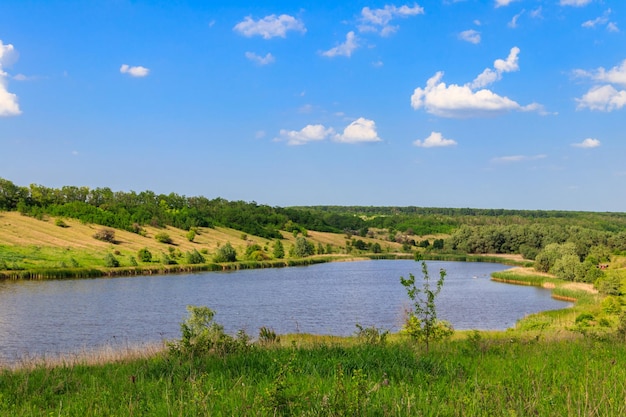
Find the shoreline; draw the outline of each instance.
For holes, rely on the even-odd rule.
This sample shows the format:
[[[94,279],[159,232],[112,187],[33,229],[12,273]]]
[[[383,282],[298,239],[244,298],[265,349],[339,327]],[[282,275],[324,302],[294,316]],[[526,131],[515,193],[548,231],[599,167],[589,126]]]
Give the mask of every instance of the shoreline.
[[[237,271],[236,270],[294,267],[333,262],[348,262],[370,260],[409,260],[415,258],[415,253],[392,253],[378,254],[370,253],[356,256],[352,255],[341,256],[337,255],[319,256],[302,258],[279,259],[263,261],[240,261],[228,263],[213,263],[173,265],[150,265],[131,267],[105,268],[99,267],[71,268],[50,268],[39,270],[10,270],[0,271],[0,280],[14,280],[85,279],[180,274],[204,272]],[[484,255],[427,253],[429,254],[420,254],[422,260],[431,261],[476,262],[496,263],[518,267],[527,265],[527,262],[499,256]]]

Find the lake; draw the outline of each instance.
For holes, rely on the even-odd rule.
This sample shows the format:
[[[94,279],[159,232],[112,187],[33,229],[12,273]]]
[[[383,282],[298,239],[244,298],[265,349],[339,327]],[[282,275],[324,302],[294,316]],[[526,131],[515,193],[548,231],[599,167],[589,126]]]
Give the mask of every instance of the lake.
[[[180,337],[180,323],[186,316],[186,305],[205,305],[216,311],[216,319],[231,335],[242,329],[255,338],[261,326],[270,327],[278,333],[302,333],[344,335],[355,334],[355,323],[396,331],[401,327],[405,308],[411,304],[398,278],[413,273],[421,287],[421,264],[407,260],[379,260],[375,261],[339,262],[302,267],[139,277],[43,281],[0,281],[0,362],[13,362],[20,357],[63,354],[110,345],[122,347]],[[498,283],[490,280],[490,273],[509,268],[500,264],[428,261],[432,284],[438,279],[441,267],[447,271],[444,287],[437,300],[439,318],[450,321],[456,329],[505,329],[514,325],[517,320],[531,313],[568,307],[572,304],[551,298],[550,291],[539,288]]]

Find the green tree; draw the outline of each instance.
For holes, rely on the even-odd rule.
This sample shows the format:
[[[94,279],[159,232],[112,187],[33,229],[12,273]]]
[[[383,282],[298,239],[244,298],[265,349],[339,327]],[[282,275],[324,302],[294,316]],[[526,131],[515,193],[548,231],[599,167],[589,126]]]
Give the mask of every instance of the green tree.
[[[214,262],[234,262],[237,260],[237,256],[236,251],[228,241],[227,243],[219,247],[214,257]]]
[[[283,247],[282,241],[278,239],[274,241],[273,248],[273,254],[274,258],[279,259],[280,259],[284,258],[285,254],[284,245]]]
[[[412,303],[412,308],[407,311],[407,318],[404,326],[404,330],[413,340],[424,343],[427,353],[431,342],[443,339],[449,337],[453,332],[451,325],[447,322],[438,320],[435,300],[443,286],[446,273],[445,269],[440,269],[439,278],[436,282],[434,290],[432,287],[427,264],[416,255],[416,261],[421,262],[422,274],[422,284],[420,289],[416,284],[416,279],[413,274],[409,274],[409,278],[400,277],[400,282],[405,288]]]
[[[187,238],[189,242],[193,242],[196,236],[196,231],[193,229],[192,229],[187,232],[186,237]]]
[[[147,249],[149,248],[143,248],[139,250],[137,254],[138,257],[141,262],[151,262],[152,260],[152,253]]]
[[[315,248],[314,244],[310,242],[304,237],[301,236],[297,238],[295,243],[293,247],[293,256],[298,258],[305,257],[315,254]]]

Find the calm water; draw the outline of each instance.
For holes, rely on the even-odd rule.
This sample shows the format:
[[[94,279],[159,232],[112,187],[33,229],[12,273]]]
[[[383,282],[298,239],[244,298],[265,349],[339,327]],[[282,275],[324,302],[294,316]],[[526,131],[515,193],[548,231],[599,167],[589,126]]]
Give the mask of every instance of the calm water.
[[[413,273],[420,279],[420,265],[412,260],[330,263],[305,267],[213,273],[104,279],[49,281],[0,282],[0,361],[11,362],[22,356],[51,355],[73,352],[105,345],[124,346],[180,337],[179,324],[186,316],[186,305],[206,305],[217,312],[216,319],[231,334],[242,328],[254,337],[261,326],[271,327],[278,333],[303,333],[349,335],[355,333],[355,323],[397,331],[401,325],[404,308],[411,304],[398,278]],[[564,308],[571,304],[551,299],[549,291],[538,288],[495,283],[488,278],[492,272],[508,268],[502,265],[482,263],[428,262],[431,278],[436,281],[441,267],[447,271],[445,285],[438,299],[439,317],[450,321],[456,329],[506,329],[527,314],[544,310]]]

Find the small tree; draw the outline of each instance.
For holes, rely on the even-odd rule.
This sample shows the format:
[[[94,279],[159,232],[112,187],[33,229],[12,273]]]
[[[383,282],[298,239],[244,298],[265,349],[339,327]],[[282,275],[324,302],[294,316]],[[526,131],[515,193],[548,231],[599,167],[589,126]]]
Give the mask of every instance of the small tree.
[[[280,259],[284,258],[285,254],[284,246],[280,240],[276,240],[273,245],[273,254],[274,258],[279,259]]]
[[[214,257],[215,262],[236,262],[236,251],[228,241],[227,243],[222,246],[218,248],[216,255]]]
[[[110,243],[115,243],[115,231],[112,229],[107,228],[103,228],[103,229],[98,230],[93,236],[95,239]]]
[[[426,262],[421,260],[423,283],[421,288],[417,288],[414,274],[409,274],[408,280],[400,276],[400,282],[405,288],[409,297],[413,304],[412,308],[407,312],[407,318],[405,323],[404,330],[414,341],[424,342],[427,353],[429,350],[430,342],[447,338],[452,334],[453,330],[451,326],[448,322],[438,320],[435,302],[435,299],[442,289],[446,272],[444,269],[440,269],[440,276],[435,285],[435,289],[432,288],[429,274]],[[416,261],[420,261],[419,257],[416,254]]]
[[[139,250],[137,254],[140,261],[143,262],[151,262],[152,260],[152,254],[147,248],[143,248]]]
[[[313,243],[309,242],[306,238],[302,237],[298,237],[293,248],[293,256],[300,258],[309,256],[315,254],[315,247]]]
[[[193,242],[196,236],[196,231],[193,229],[192,229],[187,232],[186,237],[187,238],[189,242]]]
[[[188,264],[200,264],[205,262],[205,258],[195,249],[191,251],[186,253],[186,259]]]

